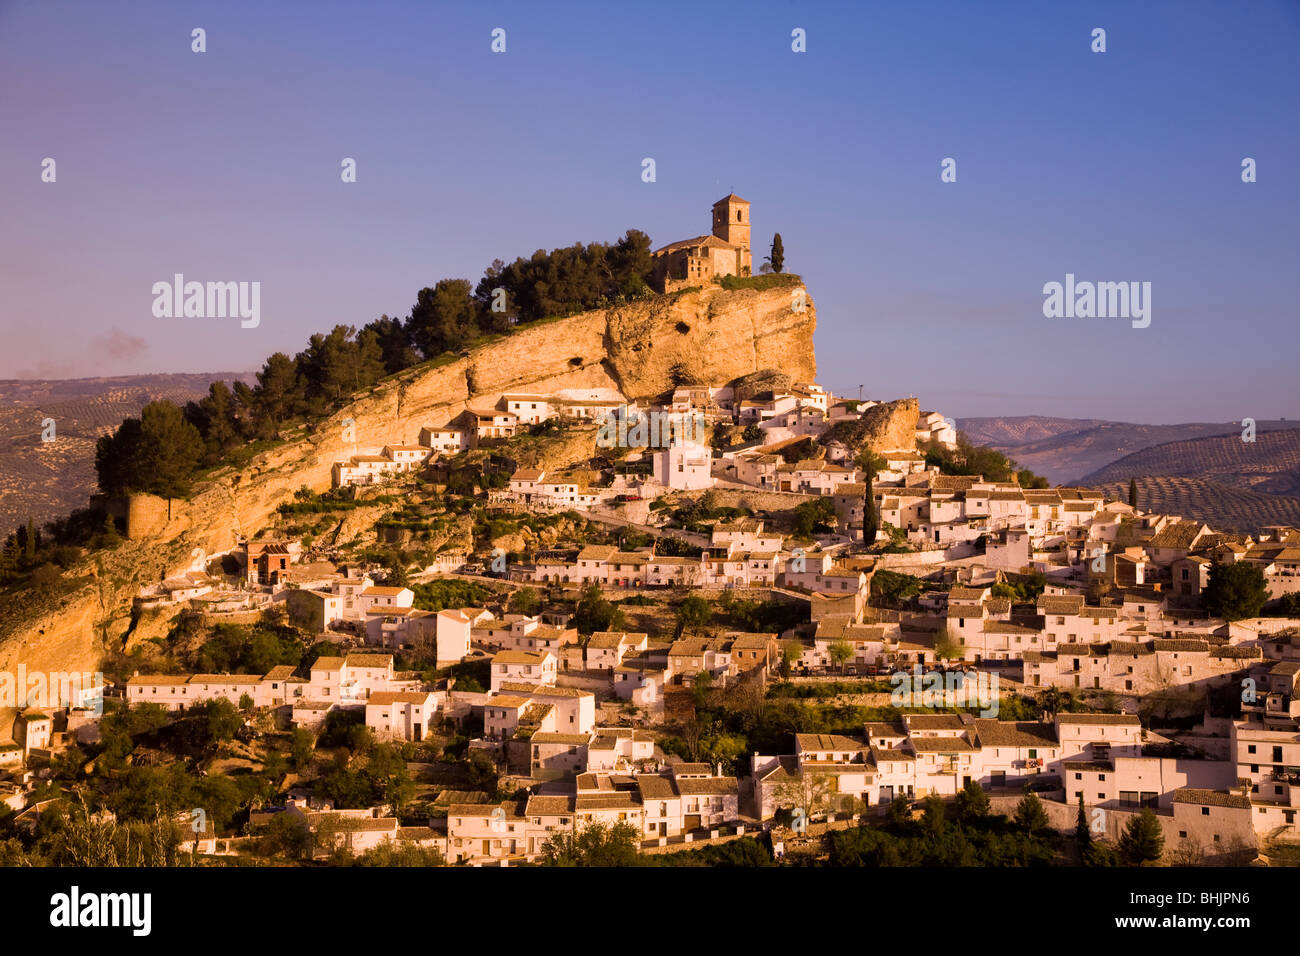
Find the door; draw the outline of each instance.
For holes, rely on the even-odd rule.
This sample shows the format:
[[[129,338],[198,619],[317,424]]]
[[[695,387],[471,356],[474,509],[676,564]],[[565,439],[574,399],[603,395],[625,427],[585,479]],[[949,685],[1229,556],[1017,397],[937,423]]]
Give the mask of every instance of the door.
[[[491,856],[491,841],[487,838],[482,841],[482,852],[484,856]]]
[[[685,829],[688,831],[698,830],[701,826],[701,817],[698,813],[693,815],[687,815],[685,818]]]
[[[658,825],[659,831],[659,835],[662,837],[667,835],[667,825],[666,821],[661,821]]]
[[[413,742],[419,742],[422,740],[422,724],[416,723],[413,727]]]

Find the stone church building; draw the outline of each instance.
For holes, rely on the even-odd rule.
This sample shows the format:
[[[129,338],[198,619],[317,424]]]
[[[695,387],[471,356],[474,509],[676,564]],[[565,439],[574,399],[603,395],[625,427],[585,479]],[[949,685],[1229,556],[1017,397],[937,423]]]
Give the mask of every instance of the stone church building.
[[[715,276],[748,276],[752,274],[750,204],[733,193],[713,204],[713,222],[711,234],[672,243],[655,251],[655,283],[662,292],[671,292],[681,288],[708,285]]]

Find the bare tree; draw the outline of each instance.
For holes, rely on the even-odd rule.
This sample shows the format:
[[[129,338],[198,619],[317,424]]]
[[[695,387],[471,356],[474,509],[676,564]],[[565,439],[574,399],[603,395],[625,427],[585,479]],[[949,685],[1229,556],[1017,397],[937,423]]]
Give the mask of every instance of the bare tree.
[[[837,780],[833,775],[822,772],[806,771],[790,779],[777,784],[773,791],[777,807],[791,809],[802,808],[806,816],[810,818],[816,814],[833,809],[837,792]]]

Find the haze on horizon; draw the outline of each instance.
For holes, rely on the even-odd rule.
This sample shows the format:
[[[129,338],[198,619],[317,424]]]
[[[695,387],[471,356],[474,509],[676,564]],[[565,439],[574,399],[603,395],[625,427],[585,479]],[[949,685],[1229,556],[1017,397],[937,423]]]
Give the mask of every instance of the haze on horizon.
[[[146,0],[119,9],[52,0],[0,0],[0,201],[7,227],[0,242],[0,319],[10,346],[0,354],[0,378],[56,378],[257,368],[271,351],[299,352],[312,332],[408,312],[418,290],[444,277],[479,278],[488,263],[580,241],[615,241],[628,227],[647,231],[656,247],[707,231],[710,203],[733,190],[753,203],[755,262],[781,232],[789,270],[803,275],[816,305],[819,381],[839,394],[886,399],[911,395],[953,417],[1035,415],[1156,423],[1300,417],[1294,380],[1297,180],[1287,165],[1300,146],[1294,97],[1300,75],[1300,5],[1290,2],[1049,5],[1010,4],[758,5],[734,22],[722,8],[670,4],[652,17],[641,8],[431,5],[417,3],[177,4]],[[1041,287],[1070,273],[1089,281],[1151,281],[1152,325],[1136,330],[1124,319],[1045,319]],[[261,281],[261,325],[242,330],[237,319],[157,319],[150,287],[178,273],[200,281]],[[507,53],[489,52],[492,28],[507,29]],[[1107,53],[1090,52],[1092,28],[1107,29]],[[357,183],[340,182],[342,158],[357,159]],[[957,159],[957,183],[939,182],[944,157]],[[190,30],[206,29],[207,53],[190,52]],[[42,158],[57,160],[57,183],[40,182]],[[1258,183],[1241,182],[1242,158],[1257,160]],[[807,53],[790,51],[792,28],[807,30]],[[641,182],[642,158],[655,158],[657,182]]]

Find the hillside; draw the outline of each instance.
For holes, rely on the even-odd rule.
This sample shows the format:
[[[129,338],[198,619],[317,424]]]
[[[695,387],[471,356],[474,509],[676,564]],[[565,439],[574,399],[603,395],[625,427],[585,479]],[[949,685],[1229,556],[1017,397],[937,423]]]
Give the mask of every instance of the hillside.
[[[195,374],[167,374],[46,381],[24,380],[0,380],[0,533],[6,534],[29,518],[40,524],[82,506],[95,488],[94,457],[95,443],[100,436],[111,433],[124,418],[136,416],[149,401],[165,399],[182,405],[206,394],[211,381],[253,380],[247,373],[214,372]],[[55,442],[42,442],[43,420],[55,419]]]
[[[1260,527],[1279,524],[1300,526],[1300,497],[1264,494],[1196,478],[1158,476],[1137,478],[1139,508],[1173,514],[1205,522],[1216,530],[1256,531]],[[1126,478],[1123,482],[1116,481],[1091,485],[1102,490],[1108,497],[1127,501],[1129,483]]]
[[[1190,477],[1237,488],[1278,495],[1300,495],[1300,427],[1291,429],[1257,433],[1255,442],[1243,442],[1239,432],[1224,436],[1164,443],[1124,457],[1084,477],[1080,482],[1092,485],[1124,481],[1130,476],[1156,475]]]
[[[233,548],[242,536],[262,529],[276,509],[303,486],[320,492],[330,487],[332,463],[370,447],[415,442],[421,426],[442,424],[468,406],[492,406],[505,391],[545,393],[574,388],[615,388],[629,398],[648,399],[684,382],[724,382],[773,366],[802,381],[816,379],[813,337],[817,320],[811,300],[801,312],[793,312],[790,288],[726,290],[713,287],[540,322],[456,358],[440,359],[407,369],[376,384],[325,419],[300,428],[241,465],[218,468],[184,501],[137,496],[131,500],[130,541],[115,551],[97,554],[98,565],[80,570],[93,577],[54,607],[12,613],[0,622],[0,670],[14,667],[20,658],[29,665],[62,670],[94,669],[104,642],[120,643],[131,627],[131,601],[140,585],[186,567],[195,548],[214,556]],[[355,442],[345,441],[344,421],[354,422]]]
[[[975,442],[988,444],[1055,484],[1078,484],[1082,475],[1089,475],[1126,456],[1163,443],[1223,435],[1240,435],[1240,426],[1234,423],[1191,423],[1172,425],[1149,425],[1119,422],[1094,422],[1090,420],[1078,420],[1080,427],[1040,438],[1014,443],[993,441]],[[1008,425],[1000,428],[995,420],[983,419],[978,433],[989,436],[1014,433],[1018,419],[1007,419]],[[1259,420],[1257,424],[1257,432],[1280,428],[1289,429],[1296,427],[1294,422]],[[1067,419],[1046,419],[1057,424],[1067,423]],[[971,435],[960,420],[957,427]],[[1033,428],[1025,427],[1026,434]]]

